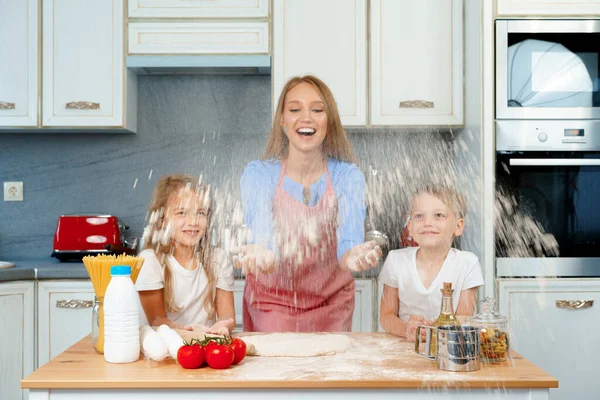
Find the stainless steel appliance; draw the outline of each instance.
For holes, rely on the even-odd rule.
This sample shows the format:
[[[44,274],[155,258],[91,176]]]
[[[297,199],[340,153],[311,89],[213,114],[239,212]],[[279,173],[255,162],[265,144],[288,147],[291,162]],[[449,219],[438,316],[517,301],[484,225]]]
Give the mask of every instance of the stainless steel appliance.
[[[600,119],[600,93],[599,89],[600,63],[600,20],[496,20],[496,119]]]
[[[511,199],[514,214],[503,215],[503,220],[497,222],[495,239],[497,276],[540,276],[577,277],[600,276],[600,120],[506,120],[496,122],[496,182],[497,194],[507,194]],[[536,222],[543,231],[552,236],[558,246],[550,250],[543,248],[540,243],[526,242],[529,238],[522,228],[510,225],[514,215],[526,215]],[[498,233],[498,226],[503,224],[503,229],[514,229],[526,251],[514,256],[511,248]]]

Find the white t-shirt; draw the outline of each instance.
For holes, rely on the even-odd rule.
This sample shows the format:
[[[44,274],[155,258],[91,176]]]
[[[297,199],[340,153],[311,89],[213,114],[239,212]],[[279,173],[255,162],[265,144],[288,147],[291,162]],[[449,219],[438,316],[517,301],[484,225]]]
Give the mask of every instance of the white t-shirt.
[[[172,274],[173,291],[175,304],[179,307],[180,311],[173,313],[166,311],[167,318],[173,322],[186,325],[191,324],[199,324],[207,326],[214,324],[215,320],[208,320],[208,315],[204,307],[203,295],[208,288],[208,280],[204,268],[200,265],[194,271],[183,268],[172,255],[167,255],[167,264]],[[135,286],[138,291],[151,290],[156,290],[164,287],[164,271],[153,249],[147,249],[140,252],[139,256],[144,258],[144,262]],[[213,266],[215,270],[216,288],[228,291],[234,291],[234,279],[232,262],[227,252],[218,248],[213,248]],[[142,309],[140,316],[145,315]],[[145,318],[140,318],[143,324]]]
[[[476,256],[472,253],[451,248],[440,270],[429,287],[425,288],[419,277],[416,265],[416,256],[418,247],[409,247],[389,252],[378,279],[382,283],[398,290],[399,300],[399,317],[403,322],[407,322],[411,315],[423,315],[426,319],[433,320],[439,315],[442,297],[441,290],[444,282],[452,282],[454,312],[458,306],[461,291],[483,285],[484,282],[480,264]]]

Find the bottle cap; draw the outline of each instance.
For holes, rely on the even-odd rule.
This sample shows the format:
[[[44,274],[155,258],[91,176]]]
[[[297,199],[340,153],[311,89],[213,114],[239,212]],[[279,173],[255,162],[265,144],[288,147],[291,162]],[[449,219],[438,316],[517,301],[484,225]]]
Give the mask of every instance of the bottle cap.
[[[452,282],[444,282],[442,291],[443,295],[448,296],[452,296],[453,291],[452,288]]]
[[[116,266],[112,266],[110,270],[111,276],[122,276],[131,275],[131,268],[130,266],[122,265],[114,265]]]

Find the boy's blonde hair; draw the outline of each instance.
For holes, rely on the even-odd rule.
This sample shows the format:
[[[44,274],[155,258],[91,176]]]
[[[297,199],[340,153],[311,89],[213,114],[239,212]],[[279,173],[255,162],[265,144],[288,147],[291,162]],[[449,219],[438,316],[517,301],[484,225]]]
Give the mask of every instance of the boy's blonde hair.
[[[319,94],[325,104],[325,112],[327,116],[327,131],[325,139],[323,143],[323,152],[327,157],[347,162],[358,163],[342,125],[341,120],[336,102],[332,93],[328,86],[320,79],[311,75],[291,77],[282,89],[274,116],[270,135],[264,152],[261,158],[263,160],[276,159],[281,160],[287,158],[289,141],[282,129],[281,124],[281,119],[284,111],[285,103],[285,99],[289,91],[301,83],[307,83],[312,85]]]
[[[199,261],[206,274],[208,282],[208,290],[204,293],[203,304],[209,319],[214,319],[215,311],[214,299],[216,291],[216,276],[212,261],[212,249],[210,242],[209,232],[211,232],[212,210],[212,203],[209,186],[200,183],[199,178],[190,175],[176,174],[161,177],[155,187],[149,209],[149,221],[143,233],[144,245],[143,249],[153,249],[164,271],[164,290],[163,299],[165,310],[169,312],[176,312],[180,310],[174,300],[172,272],[167,264],[167,255],[173,254],[173,247],[172,236],[167,232],[168,221],[164,221],[164,216],[170,196],[175,194],[182,189],[186,189],[195,192],[205,200],[205,206],[207,213],[207,223],[205,232],[195,250]]]
[[[456,217],[460,219],[465,219],[467,212],[467,205],[465,197],[454,188],[441,184],[435,185],[428,185],[420,187],[413,194],[412,199],[413,203],[416,197],[422,194],[429,194],[437,198],[453,211]]]

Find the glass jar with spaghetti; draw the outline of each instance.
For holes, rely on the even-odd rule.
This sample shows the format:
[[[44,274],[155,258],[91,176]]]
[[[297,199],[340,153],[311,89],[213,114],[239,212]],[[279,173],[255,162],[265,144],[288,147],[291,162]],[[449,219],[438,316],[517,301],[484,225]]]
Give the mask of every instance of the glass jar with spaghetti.
[[[496,303],[493,298],[487,297],[481,302],[481,312],[470,319],[470,324],[479,328],[480,332],[481,360],[487,362],[499,362],[504,361],[508,358],[509,348],[508,319],[496,312]]]

